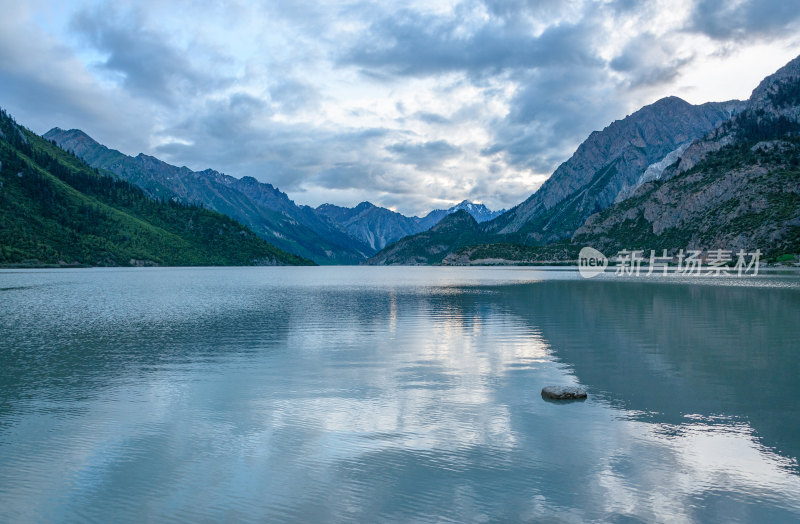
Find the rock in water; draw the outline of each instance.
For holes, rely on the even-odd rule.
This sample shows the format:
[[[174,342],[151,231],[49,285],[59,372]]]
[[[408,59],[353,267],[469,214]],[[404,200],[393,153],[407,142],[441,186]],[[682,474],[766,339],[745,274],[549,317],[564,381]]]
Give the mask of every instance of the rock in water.
[[[554,400],[568,400],[583,399],[587,398],[587,392],[583,389],[578,387],[564,386],[547,386],[542,389],[541,394],[543,398]]]

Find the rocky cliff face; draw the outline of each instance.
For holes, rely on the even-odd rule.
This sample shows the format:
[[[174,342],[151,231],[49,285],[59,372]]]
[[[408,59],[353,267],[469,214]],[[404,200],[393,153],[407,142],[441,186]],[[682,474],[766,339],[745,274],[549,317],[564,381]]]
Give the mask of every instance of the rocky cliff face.
[[[712,153],[689,170],[668,180],[645,183],[632,197],[590,217],[574,235],[573,242],[594,247],[612,255],[621,249],[667,250],[673,252],[682,249],[752,251],[758,249],[771,256],[800,251],[800,171],[797,166],[800,155],[800,140],[796,136],[772,141],[736,143]]]
[[[793,121],[800,121],[800,89],[798,81],[800,80],[800,55],[773,74],[764,79],[754,90],[749,100],[748,109],[755,111],[764,111],[770,116],[774,118],[782,116]]]
[[[515,234],[521,242],[549,242],[570,237],[589,216],[610,206],[619,196],[637,185],[646,171],[660,162],[668,155],[710,132],[742,109],[744,103],[737,101],[692,105],[676,97],[667,97],[643,108],[622,120],[614,122],[602,131],[592,133],[579,147],[569,160],[562,164],[537,192],[524,202],[487,224],[487,231],[500,234]]]
[[[744,250],[756,250],[775,255],[800,251],[800,105],[800,56],[759,84],[742,111],[727,123],[689,146],[674,164],[665,169],[659,180],[645,182],[627,198],[604,211],[590,217],[574,236],[575,241],[608,250],[634,248],[674,250],[678,248]]]
[[[363,202],[353,208],[342,207],[329,204],[324,204],[316,208],[316,213],[339,225],[346,233],[370,246],[374,253],[382,249],[391,243],[404,237],[418,233],[425,229],[416,217],[408,217],[388,209],[376,206],[368,202]]]
[[[368,245],[376,252],[399,239],[428,230],[440,222],[443,218],[460,210],[466,211],[479,223],[485,222],[499,215],[505,211],[492,211],[482,204],[477,204],[465,200],[449,209],[434,210],[423,217],[409,217],[382,207],[375,206],[369,202],[363,202],[353,208],[342,207],[329,204],[324,204],[315,209],[317,214],[336,224],[349,235]]]
[[[664,171],[664,178],[674,177],[691,169],[706,158],[710,154],[741,140],[763,140],[798,131],[797,125],[800,121],[800,56],[760,82],[737,115],[712,132],[693,142],[674,164]]]
[[[156,199],[174,199],[188,203],[198,203],[242,222],[263,238],[282,249],[321,263],[356,264],[374,251],[370,247],[348,236],[335,226],[320,218],[310,207],[297,205],[272,185],[261,183],[251,177],[237,179],[210,169],[196,172],[184,167],[173,166],[154,157],[142,154],[131,157],[103,146],[81,131],[55,128],[44,135],[46,139],[53,140],[62,148],[72,151],[94,167],[107,170],[135,184]]]

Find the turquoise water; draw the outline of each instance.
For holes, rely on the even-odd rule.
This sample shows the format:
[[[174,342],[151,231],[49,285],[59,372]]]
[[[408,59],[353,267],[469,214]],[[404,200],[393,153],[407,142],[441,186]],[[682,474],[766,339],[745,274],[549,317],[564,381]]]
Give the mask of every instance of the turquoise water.
[[[602,277],[584,281],[573,271],[536,268],[215,268],[0,271],[0,522],[286,521],[303,522],[626,522],[793,522],[800,518],[800,278],[789,274],[723,281]],[[590,393],[587,401],[563,404],[543,401],[539,391],[547,384],[581,385]]]

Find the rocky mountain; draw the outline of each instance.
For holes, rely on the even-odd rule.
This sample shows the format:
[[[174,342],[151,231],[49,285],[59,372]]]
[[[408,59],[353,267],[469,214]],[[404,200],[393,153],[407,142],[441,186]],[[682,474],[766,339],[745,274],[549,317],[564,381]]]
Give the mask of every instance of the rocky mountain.
[[[759,84],[748,101],[746,108],[723,126],[694,143],[656,180],[645,182],[626,199],[589,218],[573,237],[574,241],[610,251],[633,248],[674,250],[678,248],[760,251],[773,257],[800,252],[800,56]]]
[[[11,117],[0,109],[0,265],[79,265],[102,266],[133,265],[243,265],[312,264],[308,261],[275,248],[241,224],[217,212],[172,201],[162,202],[148,197],[141,189],[106,172],[97,171],[82,160],[15,123]]]
[[[535,194],[514,209],[483,225],[484,242],[467,245],[444,247],[445,241],[438,242],[440,249],[451,251],[442,261],[447,264],[530,262],[549,260],[574,260],[581,245],[589,245],[613,254],[622,249],[667,250],[689,249],[760,250],[769,257],[786,257],[800,250],[800,56],[760,83],[748,100],[693,106],[673,97],[658,101],[590,136]],[[406,246],[406,252],[414,253],[413,246]],[[426,243],[437,243],[435,239],[427,238]]]
[[[324,204],[316,208],[317,214],[337,224],[350,236],[370,246],[373,255],[387,245],[401,238],[421,232],[425,229],[417,217],[408,217],[388,209],[376,206],[368,202],[363,202],[353,208],[342,207],[329,204]]]
[[[335,223],[349,235],[373,248],[373,253],[377,252],[389,244],[407,236],[426,231],[441,221],[444,217],[463,209],[468,212],[478,223],[490,220],[505,211],[492,211],[482,204],[477,204],[466,200],[448,209],[434,210],[423,217],[409,217],[382,207],[375,206],[369,202],[363,202],[353,208],[342,207],[329,204],[324,204],[315,209],[318,214]]]
[[[676,97],[668,97],[643,108],[622,120],[614,122],[601,131],[592,133],[568,160],[561,165],[537,192],[521,204],[481,225],[488,241],[494,244],[546,244],[570,238],[589,216],[610,206],[630,193],[645,181],[659,178],[663,170],[686,150],[693,141],[718,127],[744,108],[743,102],[712,103],[694,106]],[[465,246],[450,246],[449,251],[463,250]],[[491,259],[491,253],[480,253]]]
[[[460,247],[487,242],[488,237],[476,220],[465,210],[461,209],[451,214],[446,215],[441,221],[429,230],[399,240],[389,245],[366,262],[371,265],[393,265],[397,264],[414,265],[437,264],[452,250]]]
[[[647,106],[599,131],[594,132],[581,144],[573,155],[556,170],[540,189],[524,202],[487,224],[487,232],[505,235],[514,235],[521,243],[546,243],[569,237],[580,227],[589,216],[612,205],[620,195],[629,193],[632,186],[642,183],[642,176],[652,179],[657,177],[665,162],[678,155],[692,142],[713,130],[743,109],[744,103],[737,101],[692,105],[676,97],[667,97]]]
[[[45,134],[45,138],[72,152],[94,167],[107,170],[140,187],[149,195],[155,198],[202,205],[236,219],[249,227],[258,235],[277,247],[323,264],[356,264],[374,251],[371,247],[345,234],[337,226],[322,218],[310,207],[296,205],[286,194],[269,184],[261,183],[251,177],[235,178],[210,169],[196,172],[186,167],[173,166],[154,157],[142,154],[132,157],[98,143],[80,130],[65,130],[56,127]]]

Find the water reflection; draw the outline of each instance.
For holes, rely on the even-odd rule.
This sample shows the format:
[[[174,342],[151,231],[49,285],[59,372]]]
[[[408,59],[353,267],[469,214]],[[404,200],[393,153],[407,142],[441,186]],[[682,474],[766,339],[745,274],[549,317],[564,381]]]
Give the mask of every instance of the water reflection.
[[[585,382],[616,405],[661,422],[680,423],[687,414],[734,415],[752,424],[769,445],[794,458],[800,457],[800,420],[795,399],[800,393],[800,324],[796,321],[800,307],[800,293],[793,289],[752,288],[717,286],[694,286],[632,282],[596,282],[550,281],[524,290],[509,288],[503,301],[515,314],[540,327],[544,338],[556,349],[555,353]]]
[[[440,268],[272,268],[266,269],[110,271],[0,273],[4,309],[0,323],[0,520],[124,520],[465,521],[587,520],[704,521],[794,520],[800,515],[797,393],[798,291],[782,281],[743,287],[576,280],[574,273],[532,270],[459,270]],[[589,401],[561,406],[541,401],[540,388],[548,384],[581,384],[590,390]]]

